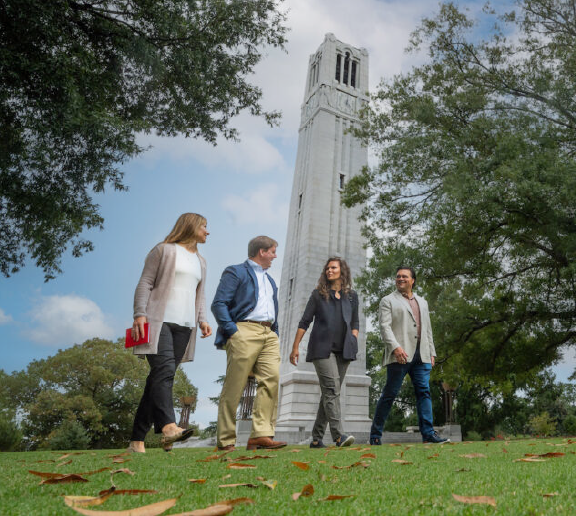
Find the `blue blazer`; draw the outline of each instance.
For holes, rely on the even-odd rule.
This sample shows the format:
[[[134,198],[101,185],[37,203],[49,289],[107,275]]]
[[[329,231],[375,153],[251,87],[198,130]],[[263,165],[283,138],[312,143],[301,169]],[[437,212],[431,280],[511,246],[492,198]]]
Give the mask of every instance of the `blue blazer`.
[[[258,296],[258,287],[256,275],[247,259],[244,263],[227,267],[221,277],[211,308],[213,314],[218,324],[218,328],[215,340],[215,346],[222,350],[228,339],[237,331],[237,322],[244,320],[256,307]],[[275,320],[271,328],[278,335],[278,311],[277,286],[272,278],[266,274],[273,288],[273,297],[275,313]]]

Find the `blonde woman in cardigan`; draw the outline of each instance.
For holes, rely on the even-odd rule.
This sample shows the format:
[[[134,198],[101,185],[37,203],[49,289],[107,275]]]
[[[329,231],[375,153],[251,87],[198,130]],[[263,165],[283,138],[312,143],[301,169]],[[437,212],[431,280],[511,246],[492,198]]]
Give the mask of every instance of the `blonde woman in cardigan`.
[[[144,324],[148,322],[150,331],[150,343],[135,346],[134,353],[146,356],[150,366],[145,389],[135,416],[132,435],[128,450],[137,453],[145,452],[144,439],[153,424],[156,433],[162,433],[162,444],[165,451],[170,451],[174,442],[182,441],[191,436],[191,431],[178,427],[175,422],[172,390],[175,373],[179,363],[193,360],[197,330],[200,329],[202,338],[210,336],[212,331],[207,322],[205,294],[206,264],[204,258],[198,253],[197,244],[205,243],[208,235],[205,217],[194,213],[185,213],[179,217],[173,229],[163,242],[155,246],[148,255],[134,295],[134,321],[132,329],[132,337],[137,340],[144,334]]]

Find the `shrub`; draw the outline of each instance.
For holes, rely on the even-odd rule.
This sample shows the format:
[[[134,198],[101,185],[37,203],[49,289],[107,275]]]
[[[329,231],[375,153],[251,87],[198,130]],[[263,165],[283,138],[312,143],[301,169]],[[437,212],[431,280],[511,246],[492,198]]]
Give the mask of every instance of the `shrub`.
[[[529,425],[533,432],[537,435],[547,436],[551,436],[556,434],[556,428],[557,424],[555,420],[551,418],[548,412],[544,412],[539,415],[532,417],[529,421]]]
[[[90,441],[88,433],[81,423],[75,420],[65,420],[59,427],[51,433],[46,443],[48,448],[54,450],[84,450],[88,448]]]
[[[19,450],[23,435],[17,424],[5,414],[0,411],[0,451],[4,452],[11,451]]]
[[[576,436],[576,416],[574,415],[568,415],[564,421],[564,430],[566,435],[572,436]]]
[[[482,440],[482,436],[478,432],[474,431],[469,431],[466,435],[466,436],[465,440],[470,441],[480,441]]]

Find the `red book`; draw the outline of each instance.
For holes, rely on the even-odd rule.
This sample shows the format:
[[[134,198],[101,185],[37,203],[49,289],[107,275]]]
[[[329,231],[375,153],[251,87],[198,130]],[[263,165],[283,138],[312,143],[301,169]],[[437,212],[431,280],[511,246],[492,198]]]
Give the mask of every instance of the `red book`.
[[[128,348],[143,344],[146,344],[150,342],[150,334],[149,323],[144,323],[144,330],[145,334],[136,342],[132,337],[132,328],[128,328],[126,331],[125,348]]]

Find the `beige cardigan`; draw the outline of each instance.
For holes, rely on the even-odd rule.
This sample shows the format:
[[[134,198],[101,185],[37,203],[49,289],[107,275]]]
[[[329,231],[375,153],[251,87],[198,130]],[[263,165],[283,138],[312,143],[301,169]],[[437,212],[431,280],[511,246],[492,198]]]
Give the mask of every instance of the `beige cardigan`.
[[[135,355],[157,354],[159,334],[163,323],[164,314],[170,292],[174,283],[176,254],[176,244],[168,244],[162,243],[155,246],[146,257],[145,264],[134,295],[134,318],[141,316],[146,316],[150,327],[150,343],[133,347]],[[181,362],[192,361],[194,357],[197,328],[199,324],[206,321],[205,281],[206,277],[206,263],[203,257],[197,253],[200,262],[202,277],[197,287],[195,304],[196,318],[196,327],[192,328],[190,338]]]
[[[381,299],[379,311],[379,320],[381,335],[385,347],[383,361],[383,366],[397,361],[393,352],[400,345],[408,355],[408,361],[412,360],[416,351],[417,343],[417,330],[415,318],[411,308],[400,292],[396,291]],[[423,363],[431,363],[431,356],[436,356],[428,305],[424,298],[414,295],[419,305],[421,322],[420,354]]]

